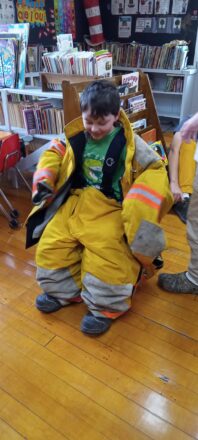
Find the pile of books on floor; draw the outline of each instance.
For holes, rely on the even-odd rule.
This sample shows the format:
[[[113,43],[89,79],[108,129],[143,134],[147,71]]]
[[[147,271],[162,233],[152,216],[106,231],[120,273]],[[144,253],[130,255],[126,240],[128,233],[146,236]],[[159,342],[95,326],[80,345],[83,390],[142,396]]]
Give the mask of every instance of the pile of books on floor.
[[[161,46],[154,46],[142,44],[134,42],[127,44],[120,43],[114,42],[107,42],[106,45],[107,50],[112,53],[113,61],[113,66],[119,66],[139,68],[167,69],[177,70],[181,70],[186,67],[188,50],[188,42],[181,40],[174,40],[169,43],[165,44]]]
[[[41,101],[23,102],[9,102],[8,107],[10,118],[11,126],[16,127],[22,128],[26,129],[27,133],[32,135],[37,134],[59,134],[63,132],[64,128],[64,113],[62,108],[53,106],[49,101],[45,100],[39,100]]]

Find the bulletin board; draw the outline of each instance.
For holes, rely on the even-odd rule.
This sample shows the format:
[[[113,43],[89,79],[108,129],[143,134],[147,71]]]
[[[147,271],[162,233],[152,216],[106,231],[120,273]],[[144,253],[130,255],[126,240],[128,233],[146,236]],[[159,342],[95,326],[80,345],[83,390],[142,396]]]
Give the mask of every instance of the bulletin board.
[[[30,23],[29,44],[33,44],[54,45],[56,42],[55,19],[54,16],[54,0],[19,0],[15,0],[16,18],[18,23]]]
[[[145,14],[139,12],[140,7],[139,5],[141,0],[121,0],[117,3],[120,10],[120,14],[112,14],[112,0],[99,0],[104,36],[107,41],[119,41],[123,43],[134,41],[144,44],[160,46],[173,40],[184,40],[189,42],[188,64],[193,64],[196,39],[198,24],[198,0],[164,0],[141,1],[142,12],[144,12],[144,4],[149,3],[148,7]],[[130,17],[131,21],[131,35],[125,37],[124,34],[119,35],[119,25],[120,17]],[[143,29],[141,27],[143,18],[146,24]],[[118,12],[116,9],[116,0],[114,1],[114,12]],[[140,26],[137,29],[137,19],[139,19]],[[149,6],[151,8],[153,3],[153,10],[148,10]],[[168,14],[163,7],[168,9]],[[133,14],[128,13],[133,9]],[[124,3],[124,9],[120,9]],[[158,8],[158,12],[156,15],[156,8]]]

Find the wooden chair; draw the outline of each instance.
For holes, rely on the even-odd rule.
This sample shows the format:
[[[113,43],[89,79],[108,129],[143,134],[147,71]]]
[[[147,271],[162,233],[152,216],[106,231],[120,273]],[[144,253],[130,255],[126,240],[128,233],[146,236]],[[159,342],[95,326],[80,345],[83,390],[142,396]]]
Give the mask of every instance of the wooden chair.
[[[27,187],[31,192],[31,189],[28,183],[19,169],[17,165],[21,157],[21,145],[20,140],[18,134],[10,134],[1,140],[0,147],[0,175],[3,174],[13,168],[17,171]],[[19,226],[18,217],[19,217],[19,213],[17,209],[15,209],[6,196],[1,187],[0,190],[0,195],[9,209],[9,212],[7,212],[3,205],[0,202],[0,211],[7,219],[11,228],[15,228]]]

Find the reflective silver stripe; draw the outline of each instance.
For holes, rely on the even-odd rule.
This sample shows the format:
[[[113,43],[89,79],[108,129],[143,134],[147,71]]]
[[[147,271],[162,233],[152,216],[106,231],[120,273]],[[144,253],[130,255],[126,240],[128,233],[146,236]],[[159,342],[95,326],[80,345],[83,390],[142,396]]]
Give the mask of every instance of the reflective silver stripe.
[[[145,190],[143,190],[139,188],[134,188],[130,190],[128,194],[138,194],[142,195],[148,199],[152,201],[158,205],[162,204],[161,203],[161,199]]]

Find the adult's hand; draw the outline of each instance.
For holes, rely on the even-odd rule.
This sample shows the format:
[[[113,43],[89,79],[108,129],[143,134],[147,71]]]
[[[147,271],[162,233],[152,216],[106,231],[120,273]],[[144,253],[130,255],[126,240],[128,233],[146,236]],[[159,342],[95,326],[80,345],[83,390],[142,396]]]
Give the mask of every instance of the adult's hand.
[[[189,141],[192,139],[195,139],[198,133],[198,111],[196,114],[184,123],[180,130],[181,135],[184,140]]]
[[[174,182],[170,182],[170,186],[172,194],[173,194],[174,200],[175,203],[182,200],[183,194],[178,184]]]

